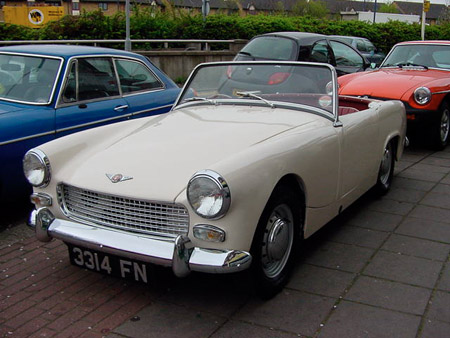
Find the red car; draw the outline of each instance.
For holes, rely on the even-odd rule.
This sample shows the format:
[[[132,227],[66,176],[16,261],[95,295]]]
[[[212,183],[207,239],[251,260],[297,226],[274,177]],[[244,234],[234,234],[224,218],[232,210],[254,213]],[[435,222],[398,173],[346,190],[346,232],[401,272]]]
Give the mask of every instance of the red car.
[[[450,124],[450,41],[411,41],[399,43],[394,46],[378,69],[373,71],[346,75],[339,78],[339,94],[344,95],[361,96],[385,100],[397,99],[402,101],[406,108],[408,123],[408,135],[417,132],[426,133],[426,137],[436,149],[443,149],[448,144]]]

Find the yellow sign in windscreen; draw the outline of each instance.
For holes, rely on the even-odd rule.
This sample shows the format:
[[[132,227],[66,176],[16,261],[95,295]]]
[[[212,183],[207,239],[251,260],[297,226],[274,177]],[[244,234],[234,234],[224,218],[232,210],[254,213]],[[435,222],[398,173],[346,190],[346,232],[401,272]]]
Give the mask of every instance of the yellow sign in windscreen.
[[[16,6],[4,6],[3,8],[5,23],[17,24],[27,26],[33,28],[38,28],[50,21],[61,19],[64,14],[64,8],[60,6]]]

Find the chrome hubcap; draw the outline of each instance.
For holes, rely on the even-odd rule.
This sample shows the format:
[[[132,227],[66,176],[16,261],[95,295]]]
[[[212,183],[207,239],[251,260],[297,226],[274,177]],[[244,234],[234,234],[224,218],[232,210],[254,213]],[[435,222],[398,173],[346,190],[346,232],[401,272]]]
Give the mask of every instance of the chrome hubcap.
[[[288,247],[289,241],[288,223],[284,220],[277,218],[274,223],[269,233],[267,245],[267,255],[271,261],[277,261],[282,259]]]
[[[287,205],[278,205],[273,211],[266,225],[266,228],[264,233],[262,249],[262,264],[265,275],[270,278],[275,278],[282,272],[288,260],[293,244],[294,225],[292,212]]]
[[[391,148],[388,144],[384,152],[380,170],[380,180],[383,185],[387,184],[389,179],[391,170],[392,162],[392,153]]]
[[[440,131],[441,141],[444,142],[447,140],[449,133],[450,126],[449,125],[449,119],[450,113],[448,109],[447,109],[442,113],[440,127]]]

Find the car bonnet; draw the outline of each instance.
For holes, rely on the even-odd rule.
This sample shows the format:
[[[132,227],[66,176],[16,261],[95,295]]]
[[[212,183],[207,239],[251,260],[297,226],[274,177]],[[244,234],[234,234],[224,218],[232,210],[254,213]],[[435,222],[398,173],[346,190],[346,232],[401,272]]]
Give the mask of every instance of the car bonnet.
[[[450,75],[449,71],[443,71],[430,69],[426,70],[422,69],[413,69],[386,68],[375,71],[353,74],[337,79],[341,87],[339,91],[340,95],[355,95],[362,96],[366,95],[370,97],[394,99],[402,99],[405,93],[411,91],[420,86],[425,86],[438,78],[444,78]]]
[[[97,140],[102,146],[88,156],[81,154],[63,154],[68,160],[53,171],[55,180],[94,191],[100,191],[116,195],[136,198],[172,201],[183,191],[192,175],[200,170],[207,169],[216,170],[226,178],[227,173],[220,172],[221,162],[232,160],[233,156],[244,151],[251,151],[252,146],[267,142],[275,136],[278,137],[286,131],[301,125],[312,124],[318,120],[327,120],[314,114],[282,109],[274,109],[267,107],[224,106],[196,105],[168,114],[163,118],[145,120],[133,124],[134,129],[125,137],[118,138],[111,135],[111,141]],[[112,183],[107,176],[118,174],[133,178],[119,183]],[[62,149],[64,140],[52,144],[55,150]],[[236,163],[234,167],[244,166],[244,163]]]

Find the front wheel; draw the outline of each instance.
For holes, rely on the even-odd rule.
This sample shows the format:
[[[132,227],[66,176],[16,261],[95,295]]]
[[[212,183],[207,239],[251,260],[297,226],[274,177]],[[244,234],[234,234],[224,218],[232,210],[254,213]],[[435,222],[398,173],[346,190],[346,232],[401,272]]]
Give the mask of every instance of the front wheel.
[[[267,299],[272,297],[279,292],[286,283],[291,272],[294,254],[297,250],[301,236],[303,222],[302,211],[302,206],[297,195],[287,188],[281,187],[276,190],[272,195],[259,221],[253,242],[252,247],[253,264],[251,270],[256,289],[262,298]]]
[[[393,177],[394,175],[395,157],[393,141],[389,141],[384,150],[380,165],[379,170],[377,181],[375,188],[376,192],[383,195],[383,194],[387,193],[391,186]]]
[[[434,148],[438,150],[443,150],[447,146],[449,137],[450,125],[450,111],[448,102],[443,102],[440,109],[439,113],[438,118],[434,124],[433,129]]]

